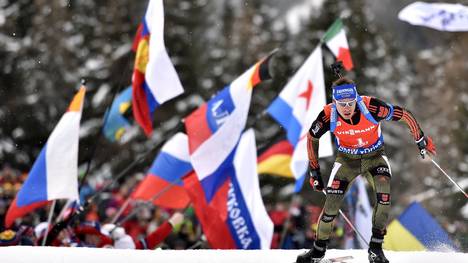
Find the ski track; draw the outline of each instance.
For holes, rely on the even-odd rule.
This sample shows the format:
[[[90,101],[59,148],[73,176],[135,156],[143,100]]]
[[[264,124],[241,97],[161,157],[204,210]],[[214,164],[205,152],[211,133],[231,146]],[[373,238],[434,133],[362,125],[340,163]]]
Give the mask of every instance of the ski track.
[[[129,250],[82,248],[43,247],[11,246],[13,247],[0,247],[0,262],[5,263],[76,263],[118,263],[122,262],[157,263],[165,262],[172,263],[212,263],[216,262],[235,263],[291,263],[295,262],[296,256],[306,250],[157,250],[153,251],[145,250]],[[444,252],[400,252],[386,251],[386,254],[391,263],[438,263],[442,262],[451,263],[468,263],[468,253]],[[367,251],[363,250],[336,250],[332,249],[327,251],[326,258],[345,256],[353,256],[354,259],[345,261],[349,263],[367,263]]]

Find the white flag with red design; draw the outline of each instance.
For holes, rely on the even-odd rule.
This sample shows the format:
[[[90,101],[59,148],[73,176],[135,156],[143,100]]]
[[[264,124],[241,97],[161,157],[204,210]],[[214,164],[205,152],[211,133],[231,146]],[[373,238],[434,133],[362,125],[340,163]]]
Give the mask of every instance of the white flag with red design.
[[[348,43],[341,19],[337,19],[330,27],[327,31],[324,36],[323,41],[335,56],[337,61],[342,61],[344,68],[348,71],[353,68],[353,64]]]
[[[279,95],[277,99],[268,107],[267,111],[280,125],[286,129],[288,141],[294,146],[294,151],[291,163],[291,169],[296,180],[301,184],[304,175],[307,171],[308,164],[307,145],[307,134],[313,122],[326,104],[326,97],[323,70],[322,51],[319,45],[289,81]],[[325,157],[333,155],[333,151],[332,147],[330,134],[326,133],[320,140],[319,157]]]

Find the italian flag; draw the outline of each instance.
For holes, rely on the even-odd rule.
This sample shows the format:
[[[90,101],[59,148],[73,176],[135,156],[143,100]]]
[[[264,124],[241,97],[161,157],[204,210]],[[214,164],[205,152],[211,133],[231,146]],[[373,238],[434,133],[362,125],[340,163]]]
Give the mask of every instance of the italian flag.
[[[341,19],[337,19],[331,26],[327,31],[324,36],[323,41],[328,47],[332,52],[336,58],[337,61],[342,61],[344,68],[348,71],[353,68],[353,64],[349,48],[348,43]]]

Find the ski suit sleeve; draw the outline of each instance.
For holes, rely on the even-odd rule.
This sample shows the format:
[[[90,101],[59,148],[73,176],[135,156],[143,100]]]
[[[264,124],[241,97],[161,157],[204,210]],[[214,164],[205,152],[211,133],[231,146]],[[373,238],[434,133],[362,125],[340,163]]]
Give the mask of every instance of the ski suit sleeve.
[[[394,105],[388,104],[376,98],[371,98],[369,105],[369,110],[373,117],[378,121],[385,120],[389,120],[403,122],[408,126],[412,135],[414,140],[416,141],[423,137],[424,134],[418,123],[412,113],[408,110],[402,107]]]
[[[307,147],[309,163],[311,170],[315,170],[319,169],[318,157],[319,141],[320,137],[328,131],[330,130],[330,118],[326,115],[324,110],[322,110],[316,119],[312,124],[307,135]]]
[[[136,249],[148,249],[152,250],[156,248],[156,246],[166,239],[167,236],[171,233],[173,228],[171,224],[167,221],[166,221],[154,231],[147,236],[146,238],[135,241]]]

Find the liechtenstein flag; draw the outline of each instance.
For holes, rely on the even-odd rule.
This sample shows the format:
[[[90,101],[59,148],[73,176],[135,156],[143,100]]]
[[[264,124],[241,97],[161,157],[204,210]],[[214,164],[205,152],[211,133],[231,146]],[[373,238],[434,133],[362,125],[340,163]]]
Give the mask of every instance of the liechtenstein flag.
[[[308,167],[307,147],[307,134],[313,121],[323,109],[326,103],[326,97],[323,72],[322,55],[320,46],[318,46],[307,59],[268,108],[267,111],[286,131],[288,141],[294,146],[294,150],[291,163],[291,169],[294,176],[298,183],[295,191],[299,190]],[[333,155],[333,151],[330,134],[325,134],[320,140],[319,157],[325,157]]]
[[[132,96],[132,87],[128,87],[117,96],[113,102],[109,111],[106,113],[105,122],[102,129],[105,136],[109,141],[113,142],[117,141],[121,141],[124,134],[131,126],[130,122],[125,116],[131,108]]]
[[[267,213],[261,196],[256,162],[257,158],[256,153],[255,136],[252,129],[243,134],[236,148],[225,162],[211,175],[219,184],[207,184],[194,174],[184,178],[184,185],[193,203],[194,208],[208,242],[213,249],[266,249],[270,248],[273,232],[273,223]]]
[[[152,114],[159,105],[183,93],[183,88],[176,71],[167,53],[164,41],[164,13],[162,0],[150,0],[145,16],[138,29],[133,45],[133,49],[136,53],[132,83],[133,88],[132,101],[133,113],[136,121],[143,129],[147,136],[151,135],[153,129],[152,122]]]
[[[65,199],[78,200],[78,149],[80,121],[82,113],[82,109],[85,93],[85,88],[81,87],[78,93],[76,94],[67,111],[62,117],[51,134],[47,142],[34,163],[32,168],[26,180],[22,186],[15,199],[10,206],[5,219],[5,226],[9,227],[13,224],[14,220],[48,203],[48,201],[56,199]]]
[[[156,206],[160,206],[168,208],[179,209],[185,208],[189,204],[190,200],[183,186],[182,178],[193,171],[188,151],[188,139],[186,134],[182,133],[178,133],[165,143],[160,152],[155,159],[145,178],[136,189],[131,198],[152,201]]]

